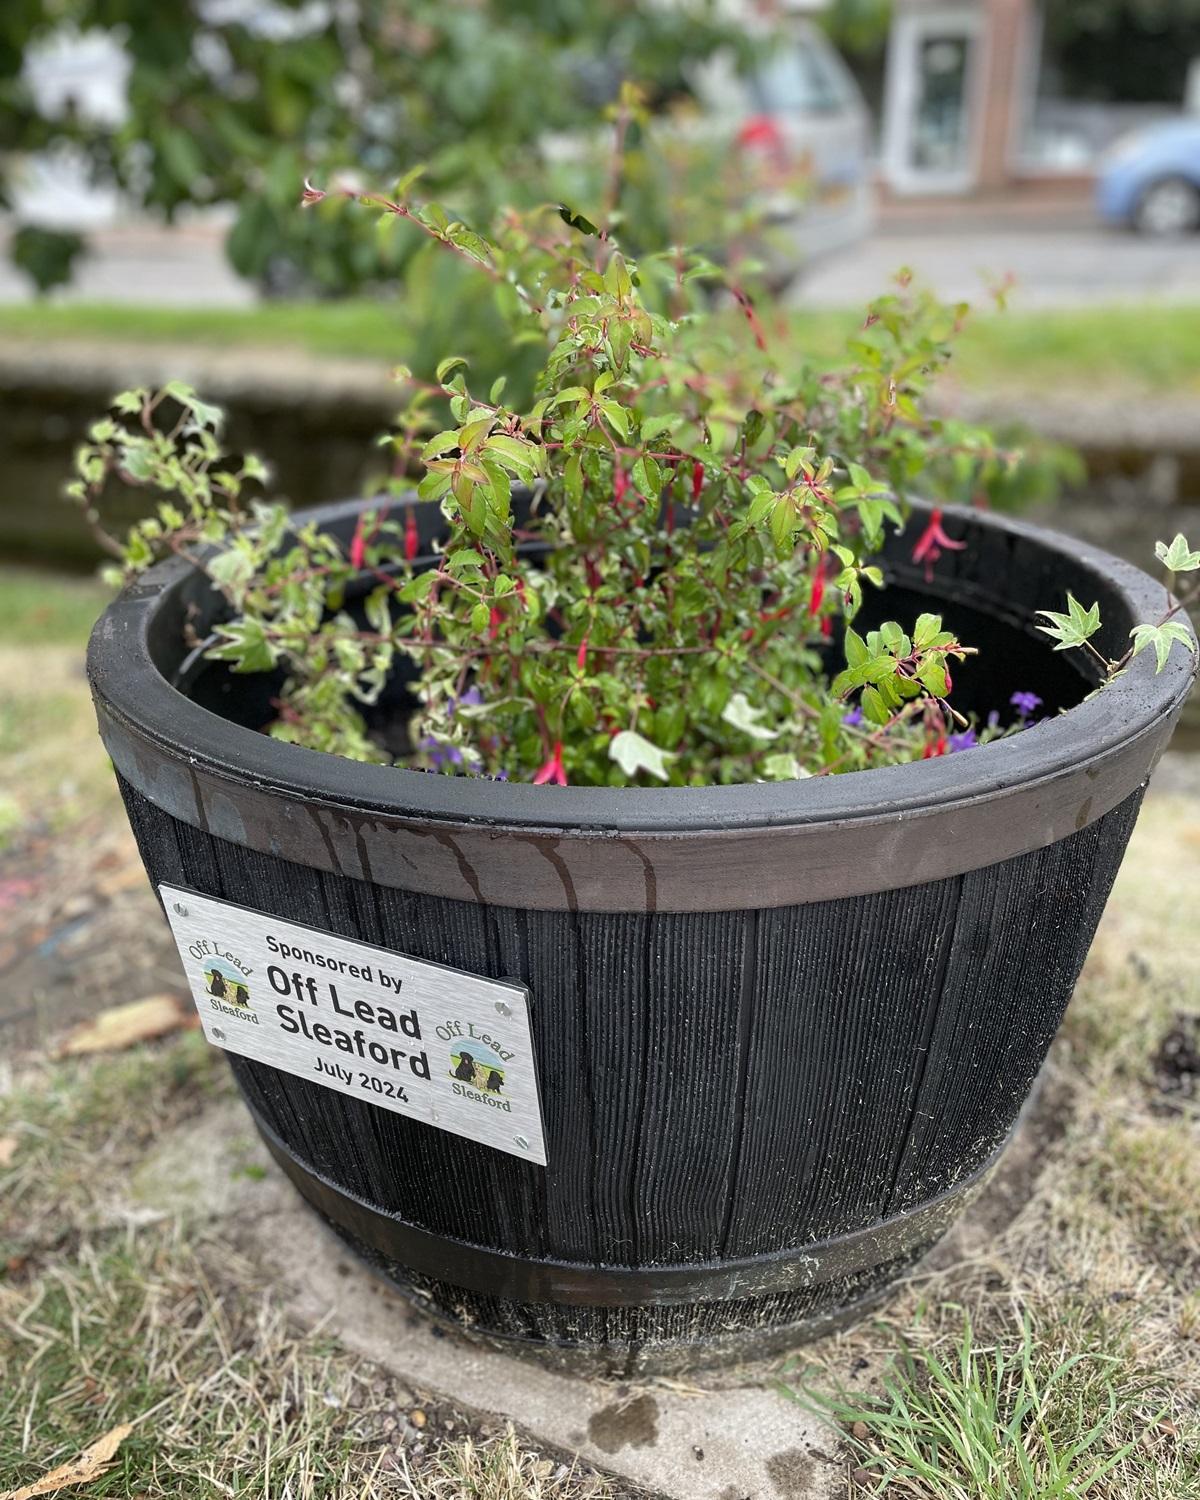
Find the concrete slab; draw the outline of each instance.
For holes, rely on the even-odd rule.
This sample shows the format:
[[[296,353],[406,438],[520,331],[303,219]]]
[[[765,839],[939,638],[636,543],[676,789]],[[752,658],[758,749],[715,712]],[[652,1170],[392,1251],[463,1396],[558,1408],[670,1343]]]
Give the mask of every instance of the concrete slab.
[[[256,1139],[238,1100],[221,1103],[158,1146],[136,1174],[132,1189],[143,1209],[181,1212],[218,1230],[225,1223],[232,1242],[265,1270],[297,1320],[337,1337],[344,1346],[394,1374],[418,1395],[509,1421],[546,1446],[572,1454],[669,1500],[822,1500],[844,1492],[844,1464],[834,1457],[837,1436],[781,1393],[773,1382],[778,1363],[674,1381],[618,1385],[564,1375],[468,1342],[436,1325],[354,1259],[299,1198]]]

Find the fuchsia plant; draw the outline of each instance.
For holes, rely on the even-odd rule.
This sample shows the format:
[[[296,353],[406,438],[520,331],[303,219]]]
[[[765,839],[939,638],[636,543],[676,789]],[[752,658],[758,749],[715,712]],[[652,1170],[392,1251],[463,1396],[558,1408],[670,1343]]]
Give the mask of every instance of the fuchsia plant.
[[[853,627],[866,590],[884,585],[875,557],[887,526],[903,524],[908,494],[975,493],[1014,459],[981,431],[929,415],[922,402],[967,314],[914,290],[908,277],[873,305],[835,372],[776,357],[771,333],[733,273],[682,249],[627,260],[613,231],[565,209],[505,214],[490,239],[410,194],[414,174],[390,195],[361,198],[362,210],[411,223],[487,277],[518,341],[543,341],[546,356],[530,402],[507,405],[503,378],[479,391],[463,360],[445,358],[431,383],[400,372],[407,399],[389,443],[395,474],[344,549],[310,524],[292,527],[282,504],[246,497],[262,466],[228,459],[217,441],[221,415],[184,386],[124,393],[81,451],[73,491],[97,525],[111,475],[158,491],[157,511],[116,545],[125,580],[166,552],[190,558],[229,606],[205,652],[237,671],[279,674],[275,736],[354,758],[385,760],[376,705],[401,658],[418,670],[404,765],[551,784],[706,783],[821,775],[970,748],[1007,727],[969,722],[952,704],[954,665],[973,652],[932,614],[861,633]],[[930,574],[947,551],[961,548],[936,509],[912,551]],[[440,506],[446,538],[431,557],[420,557],[416,505]],[[1088,648],[1099,618],[1051,615],[1056,641]],[[1169,619],[1131,646],[1167,647],[1187,634]],[[1161,555],[1176,572],[1200,561],[1181,538]],[[702,288],[724,285],[732,290],[732,318]],[[350,587],[365,576],[369,589],[352,609]],[[1033,708],[1018,703],[1011,729],[1027,723]],[[836,641],[846,665],[829,670]]]

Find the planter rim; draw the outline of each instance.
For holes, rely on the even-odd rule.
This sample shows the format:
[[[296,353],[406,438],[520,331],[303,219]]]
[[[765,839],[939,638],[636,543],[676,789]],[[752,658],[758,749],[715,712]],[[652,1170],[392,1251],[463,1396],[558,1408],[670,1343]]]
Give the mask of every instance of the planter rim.
[[[556,869],[545,899],[490,881],[484,893],[458,840],[530,844],[542,863],[558,864],[558,843],[624,844],[633,885],[644,886],[645,909],[715,909],[743,904],[769,906],[900,886],[977,867],[1047,844],[1099,818],[1147,779],[1196,673],[1194,655],[1175,648],[1163,673],[1155,675],[1152,651],[1145,651],[1103,692],[1010,738],[952,756],[800,781],[697,787],[556,787],[449,776],[361,763],[283,743],[204,709],[170,684],[151,657],[150,630],[157,612],[193,571],[182,559],[157,564],[107,608],[92,632],[87,666],[104,739],[118,769],[157,805],[192,824],[242,844],[368,879],[500,904],[628,910],[632,896],[600,889],[616,867],[583,884]],[[858,833],[835,852],[831,843],[808,870],[766,879],[759,899],[739,901],[727,875],[723,890],[686,895],[684,860],[668,900],[646,861],[653,848],[728,837],[734,866],[749,860],[742,846],[780,830],[825,837]],[[1103,551],[1027,523],[958,507],[944,507],[947,518],[968,531],[999,530],[1071,561],[1125,608],[1130,624],[1156,621],[1167,607],[1168,592],[1147,573]],[[372,858],[363,845],[363,828],[405,830],[439,846],[449,873],[429,885],[420,871]],[[947,847],[915,860],[904,824],[941,825]],[[955,813],[1003,801],[1003,817],[953,826]],[[353,500],[303,513],[327,525],[366,503]],[[857,879],[843,867],[873,850],[879,855],[868,875]],[[290,839],[281,803],[304,809],[291,820],[308,832]],[[1003,615],[1003,599],[976,591],[973,599]],[[331,829],[345,848],[321,853]],[[953,847],[962,835],[976,842],[969,850]],[[942,591],[955,598],[953,577],[945,577]],[[917,501],[912,510],[918,520],[929,508]],[[892,577],[905,579],[909,570],[892,566]]]

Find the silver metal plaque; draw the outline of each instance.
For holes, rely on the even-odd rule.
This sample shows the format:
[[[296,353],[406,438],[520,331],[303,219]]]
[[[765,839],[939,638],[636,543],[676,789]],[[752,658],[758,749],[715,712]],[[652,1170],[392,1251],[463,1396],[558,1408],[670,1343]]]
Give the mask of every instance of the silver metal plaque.
[[[516,982],[494,980],[398,954],[162,883],[159,889],[207,1039],[222,1048],[442,1129],[544,1165],[546,1156],[525,988]]]

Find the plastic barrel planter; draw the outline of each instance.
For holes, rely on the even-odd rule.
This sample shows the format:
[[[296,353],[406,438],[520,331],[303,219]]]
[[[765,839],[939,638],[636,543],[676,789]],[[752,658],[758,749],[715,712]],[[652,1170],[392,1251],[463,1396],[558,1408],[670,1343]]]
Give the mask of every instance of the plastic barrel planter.
[[[942,559],[931,582],[909,560],[924,514],[918,506],[907,535],[889,542],[887,614],[902,620],[934,608],[983,656],[960,669],[955,699],[983,714],[1025,689],[1044,699],[1046,718],[1018,736],[938,760],[792,783],[702,788],[544,788],[364,765],[286,745],[256,731],[270,716],[271,680],[230,675],[184,645],[185,618],[203,635],[218,602],[186,563],[162,563],[106,610],[91,639],[88,668],[101,728],[151,882],[309,937],[244,981],[203,956],[192,987],[225,1027],[233,1071],[259,1132],[300,1192],[350,1246],[427,1310],[475,1334],[583,1367],[620,1373],[664,1371],[774,1350],[856,1317],[940,1237],[996,1164],[1061,1020],[1136,819],[1141,796],[1190,686],[1193,658],[1178,648],[1157,677],[1149,651],[1097,695],[1084,653],[1055,653],[1033,627],[1035,609],[1059,606],[1066,591],[1102,605],[1104,653],[1120,655],[1132,625],[1160,617],[1167,595],[1151,577],[1105,554],[1016,522],[952,510],[947,523],[968,546]],[[448,997],[510,995],[526,1026],[529,1058],[488,1063],[437,1034],[402,999],[383,1038],[378,998],[341,1027],[405,1069],[412,1106],[264,1060],[263,1039],[286,1012],[293,1028],[331,978],[320,944],[412,968]],[[505,1112],[518,1067],[541,1146]],[[348,539],[361,503],[319,511],[322,524]],[[339,1019],[366,989],[336,965]],[[227,1037],[253,1008],[258,1031],[240,1056]],[[468,1124],[448,1127],[438,1110],[477,1107]],[[419,507],[426,545],[442,519]]]

